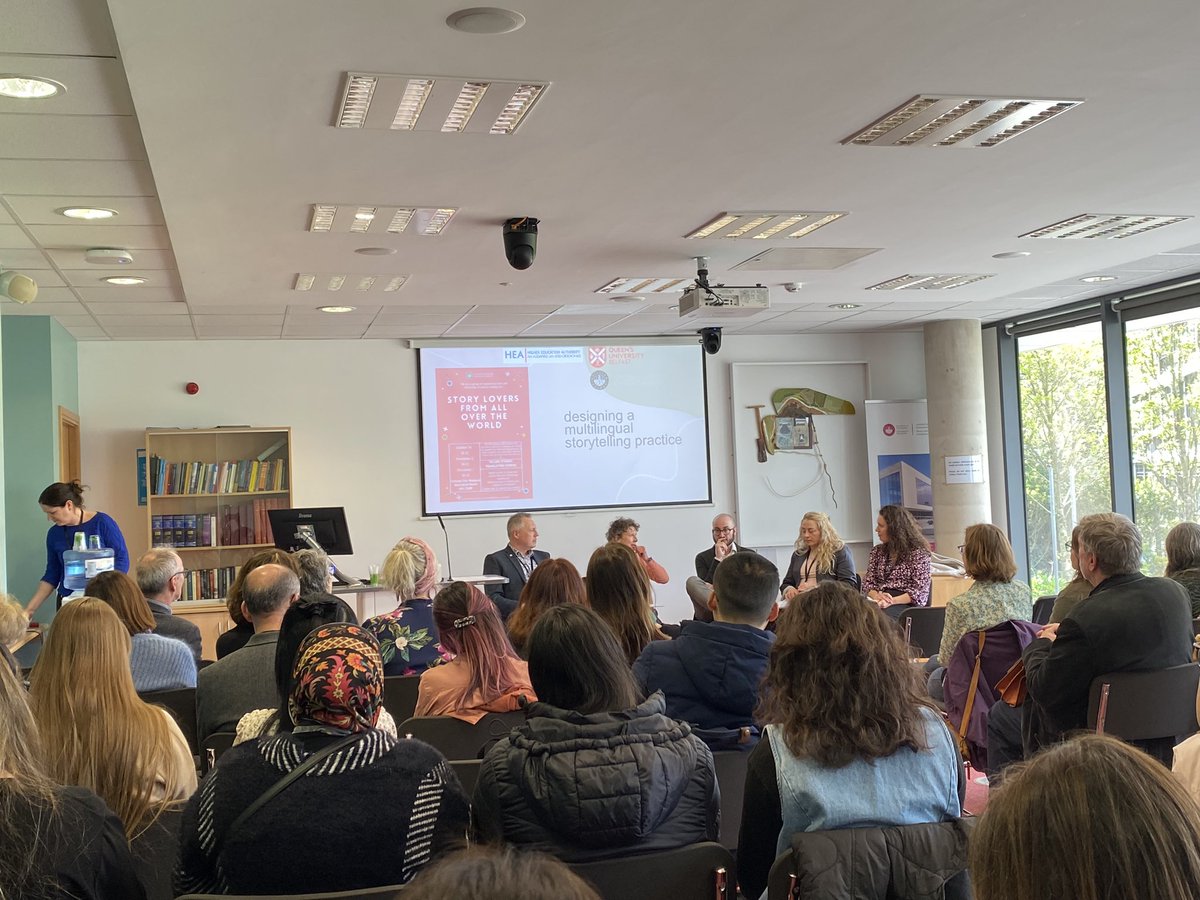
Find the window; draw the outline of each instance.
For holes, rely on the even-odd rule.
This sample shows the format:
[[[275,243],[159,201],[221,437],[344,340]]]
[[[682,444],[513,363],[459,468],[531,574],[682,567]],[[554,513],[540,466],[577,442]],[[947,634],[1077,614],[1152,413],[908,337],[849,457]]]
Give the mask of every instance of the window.
[[[1101,323],[1092,322],[1018,338],[1017,355],[1029,578],[1034,597],[1055,593],[1073,577],[1067,547],[1074,524],[1084,515],[1112,510],[1107,410]]]
[[[1134,505],[1135,518],[1143,537],[1144,572],[1161,575],[1166,563],[1164,544],[1166,533],[1179,521],[1200,521],[1200,310],[1191,309],[1127,321],[1125,331],[1132,449],[1135,460]]]

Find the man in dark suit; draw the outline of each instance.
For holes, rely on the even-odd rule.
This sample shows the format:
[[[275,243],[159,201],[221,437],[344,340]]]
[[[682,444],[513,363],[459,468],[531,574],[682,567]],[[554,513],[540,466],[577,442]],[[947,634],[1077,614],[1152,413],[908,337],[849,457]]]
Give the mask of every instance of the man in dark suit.
[[[182,561],[178,554],[167,548],[156,548],[149,551],[139,559],[136,568],[136,578],[140,591],[146,599],[155,620],[154,634],[182,641],[190,648],[198,666],[201,656],[201,635],[199,629],[194,623],[173,614],[172,604],[179,599],[182,593],[185,571]]]
[[[485,584],[486,591],[500,611],[502,618],[506,620],[515,609],[523,587],[536,566],[551,557],[548,552],[534,549],[539,535],[532,516],[526,513],[516,513],[507,522],[508,546],[485,557],[483,567],[483,575],[501,575],[509,579],[506,584]]]
[[[727,557],[740,550],[751,549],[736,545],[736,527],[733,517],[729,514],[721,513],[713,519],[712,526],[713,546],[701,551],[695,558],[696,575],[688,577],[685,587],[694,607],[694,620],[713,622],[713,614],[708,605],[718,564]]]
[[[1183,587],[1170,579],[1145,576],[1139,572],[1142,549],[1141,535],[1130,519],[1112,512],[1086,516],[1079,522],[1079,572],[1093,587],[1092,593],[1061,622],[1045,627],[1023,653],[1027,679],[1027,702],[1034,701],[1027,713],[1028,754],[1074,730],[1086,728],[1090,685],[1094,678],[1108,672],[1158,670],[1190,662],[1192,633],[1190,598]],[[1172,740],[1144,742],[1142,749],[1170,763]]]

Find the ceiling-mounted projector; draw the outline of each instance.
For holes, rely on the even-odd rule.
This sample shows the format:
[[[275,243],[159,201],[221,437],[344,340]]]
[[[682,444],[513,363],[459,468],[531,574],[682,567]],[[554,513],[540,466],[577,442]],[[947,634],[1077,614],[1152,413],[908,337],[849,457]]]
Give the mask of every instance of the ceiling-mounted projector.
[[[84,258],[87,263],[101,265],[127,265],[133,263],[133,257],[127,250],[112,248],[90,248],[85,251]]]
[[[752,315],[770,308],[769,289],[764,285],[744,286],[711,285],[708,280],[708,258],[696,256],[697,274],[695,283],[683,292],[678,307],[680,317],[735,317]]]
[[[33,279],[25,275],[10,271],[0,271],[0,295],[8,297],[18,303],[27,304],[35,301],[38,291],[38,285]]]

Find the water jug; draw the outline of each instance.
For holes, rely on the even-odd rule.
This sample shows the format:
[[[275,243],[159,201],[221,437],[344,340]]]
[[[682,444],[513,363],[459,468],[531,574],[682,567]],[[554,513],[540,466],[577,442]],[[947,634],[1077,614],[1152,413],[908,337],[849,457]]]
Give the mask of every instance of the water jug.
[[[89,535],[87,555],[84,561],[86,578],[89,580],[102,572],[113,570],[115,565],[115,551],[110,548],[102,548],[99,535]]]
[[[87,556],[86,541],[86,535],[82,532],[77,532],[74,536],[74,543],[73,548],[63,552],[64,574],[63,586],[67,592],[82,591],[86,585],[87,579],[85,560]]]

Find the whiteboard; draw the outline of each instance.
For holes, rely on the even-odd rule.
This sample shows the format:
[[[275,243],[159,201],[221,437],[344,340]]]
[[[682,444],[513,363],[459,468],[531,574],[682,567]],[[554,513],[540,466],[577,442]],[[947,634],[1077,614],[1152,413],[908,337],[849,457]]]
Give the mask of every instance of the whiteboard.
[[[811,509],[828,513],[840,537],[847,543],[870,543],[874,521],[868,478],[864,402],[871,392],[867,362],[731,363],[731,415],[739,538],[749,547],[790,546],[796,541],[802,516]],[[819,448],[829,474],[820,467],[817,453],[810,451],[775,452],[764,464],[757,461],[757,429],[754,411],[747,405],[763,403],[763,415],[772,414],[771,395],[776,389],[806,387],[826,392],[855,404],[855,416],[821,415],[812,417]]]

